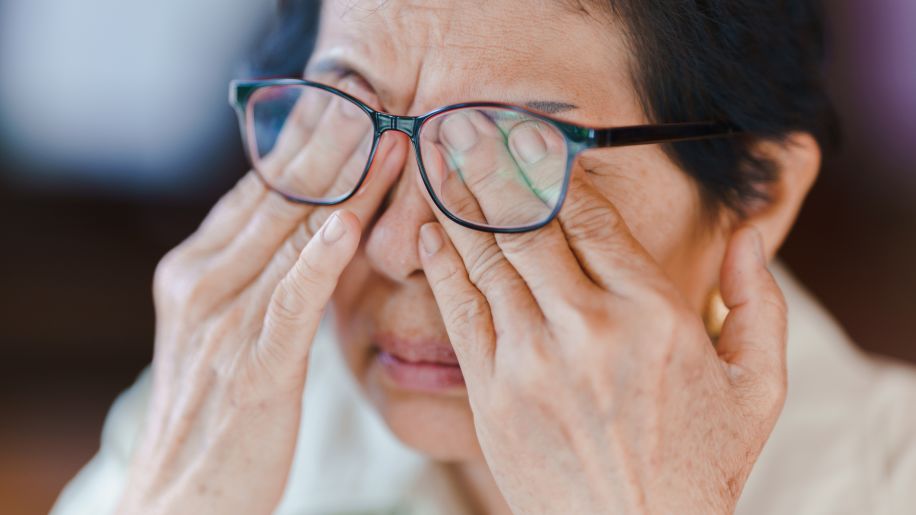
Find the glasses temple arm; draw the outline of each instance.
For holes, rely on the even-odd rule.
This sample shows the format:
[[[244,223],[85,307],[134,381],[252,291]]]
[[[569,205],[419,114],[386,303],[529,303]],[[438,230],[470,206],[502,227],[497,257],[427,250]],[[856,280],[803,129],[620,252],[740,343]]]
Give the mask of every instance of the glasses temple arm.
[[[620,127],[601,129],[593,129],[589,135],[589,142],[597,148],[605,147],[626,146],[706,139],[724,137],[741,133],[742,131],[733,125],[715,122],[700,122],[698,123],[681,123]]]

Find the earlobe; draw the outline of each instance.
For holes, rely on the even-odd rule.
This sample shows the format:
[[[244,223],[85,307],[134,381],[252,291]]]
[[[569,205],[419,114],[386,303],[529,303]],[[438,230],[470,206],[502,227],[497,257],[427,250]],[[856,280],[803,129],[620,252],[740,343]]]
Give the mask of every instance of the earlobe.
[[[796,132],[779,141],[767,141],[759,143],[755,149],[755,153],[773,163],[776,169],[776,175],[773,182],[765,186],[769,201],[754,208],[742,222],[752,224],[759,229],[763,237],[765,249],[768,258],[772,258],[779,249],[794,223],[799,211],[819,172],[821,164],[821,150],[815,138],[810,133]]]

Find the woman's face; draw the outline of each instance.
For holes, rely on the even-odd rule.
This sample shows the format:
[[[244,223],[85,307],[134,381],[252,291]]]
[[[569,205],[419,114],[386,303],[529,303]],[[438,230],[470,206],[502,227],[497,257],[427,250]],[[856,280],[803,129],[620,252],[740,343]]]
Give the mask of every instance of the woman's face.
[[[630,73],[632,64],[619,22],[606,13],[586,11],[578,3],[559,0],[523,3],[513,1],[335,0],[324,4],[318,43],[305,75],[314,80],[336,84],[380,110],[403,115],[418,115],[444,105],[474,100],[491,100],[535,107],[576,123],[595,126],[613,126],[646,123]],[[418,168],[411,152],[404,161],[402,173],[363,239],[362,247],[341,282],[333,302],[342,348],[350,367],[393,432],[407,444],[440,460],[472,460],[479,457],[473,422],[461,376],[440,313],[417,257],[419,226],[436,219],[417,180]],[[583,173],[618,207],[630,229],[699,312],[716,280],[724,246],[722,231],[703,213],[697,184],[671,162],[657,145],[592,151],[579,156],[573,173]],[[383,138],[407,138],[392,131]]]

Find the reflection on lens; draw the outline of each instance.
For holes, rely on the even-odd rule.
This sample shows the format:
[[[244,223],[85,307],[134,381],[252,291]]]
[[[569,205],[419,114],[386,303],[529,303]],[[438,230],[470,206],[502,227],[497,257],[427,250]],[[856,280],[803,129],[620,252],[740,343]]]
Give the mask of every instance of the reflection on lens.
[[[465,221],[485,227],[507,229],[528,227],[542,223],[550,218],[562,195],[567,163],[566,139],[555,126],[531,115],[505,108],[463,108],[445,112],[428,120],[421,129],[420,144],[423,162],[435,196],[451,214]]]
[[[268,86],[255,91],[248,103],[248,143],[255,167],[271,187],[288,195],[310,201],[335,201],[345,197],[354,191],[366,169],[371,149],[374,129],[371,117],[356,104],[340,96],[316,87],[300,85]]]

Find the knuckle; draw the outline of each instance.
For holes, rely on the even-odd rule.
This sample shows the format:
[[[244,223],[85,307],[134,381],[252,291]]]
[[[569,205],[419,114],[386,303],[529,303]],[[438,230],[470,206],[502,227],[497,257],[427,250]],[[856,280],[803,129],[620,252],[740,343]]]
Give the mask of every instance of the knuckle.
[[[508,191],[504,194],[505,198],[494,196],[484,198],[487,202],[485,211],[489,219],[497,222],[502,225],[529,225],[532,221],[532,216],[544,217],[545,203],[538,198],[533,196],[537,194],[527,190],[521,191]],[[514,239],[528,241],[535,238],[529,232],[504,235],[507,239]],[[489,187],[493,191],[506,190],[506,185],[494,185]],[[549,208],[548,213],[553,209]]]
[[[579,337],[586,335],[603,335],[603,339],[610,339],[613,334],[614,327],[613,320],[607,307],[605,299],[600,295],[587,294],[574,296],[558,305],[558,309],[562,309],[561,317],[564,327],[568,327]],[[583,340],[577,337],[572,340]],[[573,346],[577,343],[573,341]]]
[[[158,305],[162,303],[182,305],[193,303],[206,296],[206,288],[203,280],[194,273],[187,259],[185,249],[181,245],[169,252],[160,260],[155,269],[153,280],[153,290],[154,300]]]
[[[314,262],[312,258],[304,256],[282,280],[275,290],[272,305],[272,316],[276,317],[280,322],[290,322],[302,316],[303,312],[315,307],[315,302],[319,296],[323,296],[335,280],[330,272]]]
[[[289,375],[294,374],[301,374],[305,366],[291,366],[290,357],[287,346],[279,345],[274,342],[264,342],[260,341],[251,347],[251,363],[248,371],[250,375],[257,379],[253,381],[246,381],[245,383],[257,382],[262,383],[266,382],[273,386],[289,383]],[[241,395],[247,395],[247,392],[241,392]]]
[[[495,281],[499,280],[500,275],[499,270],[504,258],[498,246],[491,240],[484,240],[473,247],[466,258],[468,274],[469,278],[473,284],[479,286],[491,284]]]
[[[530,231],[516,234],[501,234],[497,235],[497,239],[500,249],[505,252],[511,254],[518,254],[530,249],[533,244],[538,243],[537,240],[541,237],[539,231]]]
[[[782,408],[785,401],[788,389],[786,375],[781,372],[777,372],[768,376],[761,382],[759,396],[760,405],[764,412],[769,415],[776,415]]]
[[[213,276],[207,275],[202,275],[188,271],[188,272],[181,274],[180,278],[170,287],[168,300],[174,304],[189,307],[193,307],[196,312],[220,300],[214,297],[214,284],[218,279],[219,273]]]
[[[451,291],[451,286],[459,281],[466,271],[452,261],[448,260],[438,273],[429,277],[433,291],[438,291],[447,292]]]
[[[449,211],[458,214],[470,214],[480,211],[480,207],[475,197],[471,195],[461,195],[454,192],[457,188],[451,185],[462,180],[455,174],[449,173],[446,177],[445,182],[437,192],[449,206]]]
[[[327,263],[321,261],[309,253],[305,253],[299,262],[299,266],[294,268],[295,271],[293,275],[296,280],[292,282],[303,287],[310,289],[322,288],[326,285],[336,282],[336,278]]]
[[[178,276],[180,259],[179,249],[175,248],[162,257],[156,266],[153,277],[154,293],[157,297],[163,297],[175,282]]]
[[[615,210],[608,206],[590,202],[586,199],[581,198],[570,203],[569,209],[570,231],[569,238],[574,242],[580,240],[598,241],[610,234],[618,234],[627,229],[623,220]]]
[[[489,307],[486,301],[482,296],[476,295],[464,295],[459,299],[453,297],[445,314],[447,320],[450,320],[453,328],[457,329],[461,334],[469,335],[472,333],[468,329],[471,327],[483,317],[489,316]]]
[[[287,326],[302,317],[304,309],[308,306],[308,292],[296,281],[284,280],[275,291],[272,300],[269,305],[270,312],[265,324],[276,324],[280,326]],[[268,329],[273,329],[273,327],[268,327]]]
[[[492,154],[488,152],[479,152],[473,157],[472,164],[468,170],[464,170],[463,180],[465,181],[466,187],[473,191],[484,191],[488,188],[494,185],[495,177],[498,176],[498,167]]]

